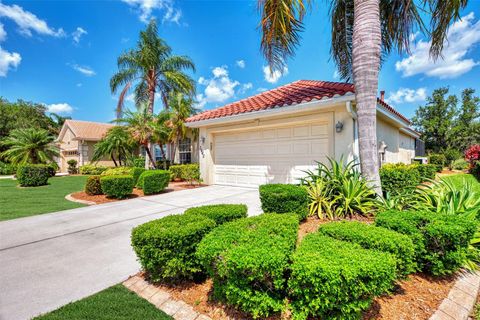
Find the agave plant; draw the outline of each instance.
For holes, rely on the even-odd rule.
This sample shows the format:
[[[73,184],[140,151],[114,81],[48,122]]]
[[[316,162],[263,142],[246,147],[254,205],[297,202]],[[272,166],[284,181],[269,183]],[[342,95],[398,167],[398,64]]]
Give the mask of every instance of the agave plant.
[[[341,217],[350,216],[350,217],[356,214],[366,215],[374,209],[377,204],[375,191],[367,185],[366,180],[362,178],[359,173],[355,173],[348,179],[343,180],[339,187],[338,192],[334,199],[335,211],[335,215]]]
[[[308,181],[308,185],[306,187],[310,201],[309,208],[309,215],[317,215],[321,219],[325,218],[330,219],[334,219],[334,212],[332,211],[332,207],[333,203],[331,195],[331,189],[328,188],[324,180],[325,179],[319,179],[314,182]]]

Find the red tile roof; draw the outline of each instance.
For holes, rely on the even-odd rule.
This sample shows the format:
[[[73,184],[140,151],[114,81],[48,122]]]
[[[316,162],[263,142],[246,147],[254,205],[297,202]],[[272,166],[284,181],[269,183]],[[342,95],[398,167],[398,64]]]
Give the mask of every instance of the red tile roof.
[[[261,93],[251,97],[231,103],[215,109],[206,111],[188,118],[186,122],[191,122],[219,118],[252,112],[293,105],[320,99],[325,98],[330,98],[334,96],[342,96],[348,93],[354,93],[354,88],[353,84],[348,83],[308,80],[301,80],[270,90]],[[383,101],[379,101],[381,105],[391,112],[409,123],[407,119]]]

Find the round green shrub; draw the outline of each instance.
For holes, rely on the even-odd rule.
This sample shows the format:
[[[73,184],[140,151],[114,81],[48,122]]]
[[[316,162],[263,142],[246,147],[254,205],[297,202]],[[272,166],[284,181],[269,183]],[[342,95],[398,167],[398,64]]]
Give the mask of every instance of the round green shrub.
[[[437,171],[440,172],[441,172],[444,167],[446,166],[447,162],[445,155],[437,153],[433,153],[429,155],[428,160],[429,164],[432,164],[437,166]]]
[[[197,207],[190,208],[186,210],[184,214],[188,215],[191,214],[197,214],[205,216],[215,221],[219,225],[238,219],[247,217],[247,213],[248,209],[246,205],[242,204],[219,204],[215,205],[209,205]]]
[[[56,171],[59,169],[57,164],[53,162],[46,165],[47,170],[49,175],[49,177],[54,177],[56,175]]]
[[[308,216],[308,211],[309,199],[307,190],[304,187],[290,184],[267,184],[259,186],[259,190],[262,209],[265,213],[296,213],[302,221]]]
[[[163,170],[147,170],[142,173],[139,178],[137,182],[137,188],[143,189],[144,194],[147,195],[158,193],[162,191],[167,187],[170,180],[170,172]]]
[[[105,166],[97,166],[89,164],[88,165],[84,165],[79,167],[79,170],[80,174],[85,175],[99,175],[101,174],[109,168]]]
[[[133,181],[133,177],[130,175],[114,175],[110,176],[104,176],[100,178],[102,192],[109,197],[121,199],[126,197],[132,193],[134,185]]]
[[[125,167],[121,166],[123,167],[117,167],[109,168],[101,173],[102,176],[122,175],[132,175],[132,167]]]
[[[77,160],[73,159],[71,159],[67,161],[68,166],[67,170],[69,174],[77,174],[78,172],[77,164],[78,164]]]
[[[20,185],[24,187],[38,186],[47,185],[48,183],[48,179],[50,176],[48,166],[39,164],[36,165],[31,164],[19,166],[17,170],[16,177]]]
[[[173,281],[187,279],[193,279],[197,275],[203,271],[195,255],[197,247],[202,238],[216,226],[213,220],[197,215],[173,215],[145,223],[133,229],[131,239],[133,248],[144,270],[148,272],[149,277],[154,281],[166,280]]]
[[[460,159],[456,159],[452,164],[452,169],[457,170],[464,170],[468,169],[469,165],[467,161],[465,159],[461,158]]]
[[[87,179],[85,187],[85,192],[89,195],[102,195],[103,193],[101,185],[101,176],[97,175],[93,175],[95,176],[89,176]]]
[[[136,185],[142,173],[146,171],[146,169],[144,168],[136,167],[132,167],[131,170],[131,175],[133,176],[134,180],[134,184]]]
[[[417,165],[406,165],[402,163],[398,164],[386,164],[381,167],[380,171],[380,175],[382,187],[383,191],[387,194],[394,195],[410,193],[421,183],[421,179],[419,171],[416,169]]]

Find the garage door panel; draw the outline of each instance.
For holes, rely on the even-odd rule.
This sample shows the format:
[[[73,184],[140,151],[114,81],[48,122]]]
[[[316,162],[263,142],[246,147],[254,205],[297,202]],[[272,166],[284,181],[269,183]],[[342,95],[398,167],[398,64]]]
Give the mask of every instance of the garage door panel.
[[[305,175],[304,171],[316,168],[316,161],[325,161],[327,156],[332,153],[332,125],[330,120],[318,123],[308,124],[299,124],[295,126],[286,127],[257,129],[241,132],[216,134],[214,142],[215,184],[222,184],[244,186],[256,186],[267,183],[297,183],[299,178]]]

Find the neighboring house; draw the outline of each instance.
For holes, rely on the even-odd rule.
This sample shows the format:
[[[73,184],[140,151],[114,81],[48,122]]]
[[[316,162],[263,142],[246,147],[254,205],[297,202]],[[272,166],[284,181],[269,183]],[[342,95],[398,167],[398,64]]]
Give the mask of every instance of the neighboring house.
[[[300,80],[221,107],[192,116],[187,121],[187,125],[192,128],[199,128],[199,161],[202,180],[207,184],[218,184],[242,186],[255,186],[266,183],[295,183],[304,175],[304,171],[314,169],[317,161],[325,162],[329,156],[338,159],[343,155],[347,160],[358,159],[358,131],[356,117],[354,88],[353,84],[333,82]],[[377,104],[377,133],[380,163],[395,163],[399,162],[410,163],[415,154],[416,142],[420,135],[410,128],[410,121],[385,102],[382,95]]]
[[[59,166],[61,172],[67,172],[68,165],[67,161],[72,159],[76,160],[79,166],[89,164],[93,156],[95,143],[101,140],[108,130],[114,126],[113,124],[84,121],[74,120],[66,120],[62,128],[56,141],[60,149]],[[114,166],[114,162],[109,159],[103,159],[98,161],[98,165],[109,166]]]

